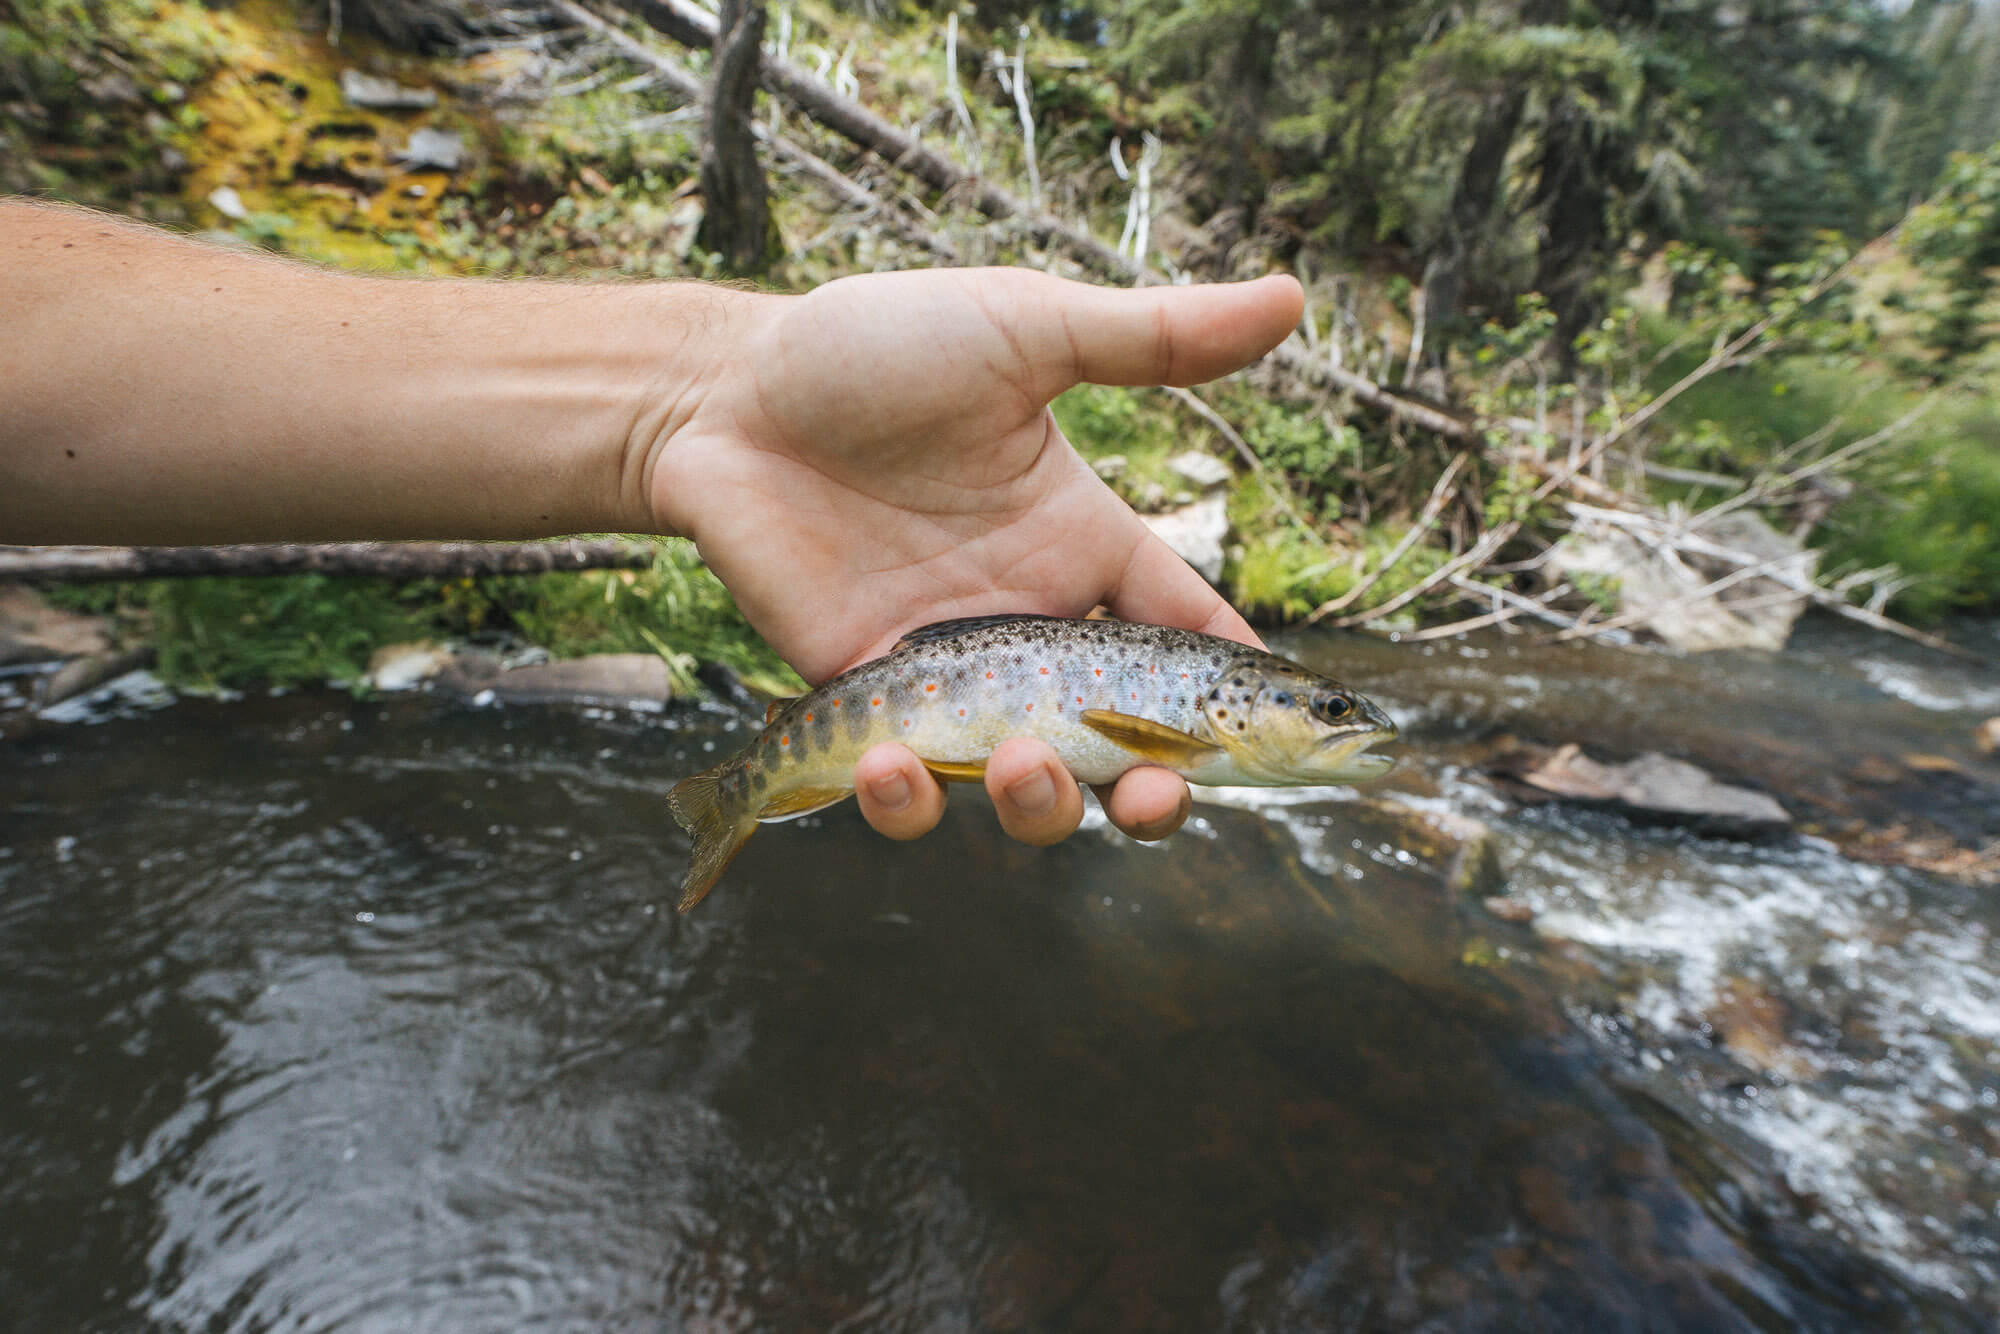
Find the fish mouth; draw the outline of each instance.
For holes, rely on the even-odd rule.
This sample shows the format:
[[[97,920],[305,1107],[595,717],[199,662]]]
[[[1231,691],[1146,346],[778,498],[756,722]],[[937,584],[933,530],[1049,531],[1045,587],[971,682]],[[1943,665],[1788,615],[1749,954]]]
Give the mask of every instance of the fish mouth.
[[[1382,719],[1382,727],[1354,735],[1336,736],[1321,743],[1314,767],[1331,781],[1350,782],[1371,780],[1387,774],[1397,763],[1396,757],[1369,753],[1374,745],[1395,739],[1398,734],[1396,725],[1371,707]]]

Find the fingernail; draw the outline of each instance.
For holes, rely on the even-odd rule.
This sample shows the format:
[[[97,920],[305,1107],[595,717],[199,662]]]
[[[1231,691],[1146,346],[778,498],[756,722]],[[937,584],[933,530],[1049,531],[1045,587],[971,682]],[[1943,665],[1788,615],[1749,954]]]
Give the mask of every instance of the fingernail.
[[[1006,793],[1022,813],[1032,816],[1045,815],[1054,809],[1056,802],[1056,789],[1045,766],[1039,766],[1007,786]]]
[[[877,804],[889,811],[900,811],[910,804],[912,797],[911,786],[906,776],[900,772],[895,772],[871,784],[870,793]]]

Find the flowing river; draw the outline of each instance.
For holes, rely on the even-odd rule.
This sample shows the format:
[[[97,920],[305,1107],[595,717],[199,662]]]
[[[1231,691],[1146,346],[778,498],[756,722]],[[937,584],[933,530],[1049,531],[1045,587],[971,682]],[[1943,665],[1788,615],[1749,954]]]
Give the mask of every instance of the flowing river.
[[[963,788],[939,832],[911,846],[878,840],[848,806],[760,834],[694,915],[671,912],[687,849],[661,800],[671,782],[743,741],[750,722],[717,706],[647,716],[313,694],[126,710],[94,725],[29,725],[0,743],[0,1324],[20,1331],[1444,1330],[1992,1329],[2000,1306],[2000,888],[1850,857],[1858,830],[1908,823],[1965,847],[2000,838],[2000,768],[1972,748],[1973,726],[2000,710],[2000,632],[1964,629],[1983,667],[1842,629],[1810,625],[1787,654],[1686,657],[1496,639],[1411,647],[1352,637],[1294,637],[1280,647],[1366,691],[1404,722],[1403,768],[1374,793],[1218,794],[1174,840],[1145,848],[1094,827],[1051,851],[1014,846]],[[1515,806],[1481,770],[1500,732],[1616,758],[1655,748],[1779,797],[1806,831],[1762,843],[1725,842],[1565,805]],[[1453,890],[1450,840],[1422,836],[1421,820],[1464,834],[1480,821],[1502,877]]]

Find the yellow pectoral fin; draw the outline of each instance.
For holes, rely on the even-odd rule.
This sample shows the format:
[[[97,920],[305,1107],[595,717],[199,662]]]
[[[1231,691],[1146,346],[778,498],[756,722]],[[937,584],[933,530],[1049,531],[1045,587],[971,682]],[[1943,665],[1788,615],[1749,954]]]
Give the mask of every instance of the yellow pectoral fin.
[[[852,795],[852,788],[818,787],[803,787],[776,796],[756,813],[756,821],[764,823],[781,822],[806,815],[836,803]]]
[[[1221,748],[1184,732],[1144,718],[1101,709],[1088,709],[1080,715],[1082,721],[1096,732],[1150,763],[1178,770],[1196,767],[1218,754]]]
[[[983,781],[986,768],[985,762],[965,763],[925,760],[924,765],[931,774],[942,782],[974,783]]]

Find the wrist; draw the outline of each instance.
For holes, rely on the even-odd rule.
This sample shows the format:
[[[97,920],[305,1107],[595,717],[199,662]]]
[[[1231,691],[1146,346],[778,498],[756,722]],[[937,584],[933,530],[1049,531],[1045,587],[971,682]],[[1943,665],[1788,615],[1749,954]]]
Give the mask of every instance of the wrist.
[[[675,344],[664,352],[633,416],[619,469],[622,512],[643,531],[699,540],[706,503],[713,500],[711,483],[726,465],[720,453],[741,434],[741,404],[754,401],[755,387],[748,383],[759,361],[755,347],[769,317],[786,298],[718,286],[678,282],[649,287],[661,325],[672,329]]]

